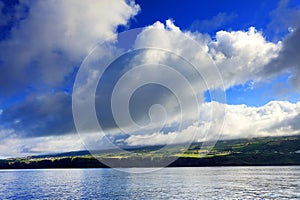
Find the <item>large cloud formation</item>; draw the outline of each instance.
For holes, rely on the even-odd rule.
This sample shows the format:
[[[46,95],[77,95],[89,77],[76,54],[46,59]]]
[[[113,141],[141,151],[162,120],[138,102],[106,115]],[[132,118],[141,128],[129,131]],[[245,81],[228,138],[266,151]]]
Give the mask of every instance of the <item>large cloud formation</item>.
[[[8,40],[1,41],[0,45],[1,53],[0,57],[1,63],[0,92],[1,96],[14,94],[16,92],[23,91],[29,87],[34,87],[39,84],[51,87],[58,87],[63,84],[67,75],[73,72],[75,66],[79,66],[82,60],[96,43],[109,39],[113,39],[116,35],[116,30],[119,25],[126,25],[129,19],[138,13],[140,7],[130,0],[128,4],[123,0],[112,1],[106,0],[100,1],[90,0],[86,1],[58,0],[37,1],[23,0],[14,7],[26,7],[27,9],[16,9],[16,14],[28,16],[19,20],[17,25],[11,28],[10,35]]]
[[[251,26],[248,30],[228,31],[218,31],[214,37],[197,32],[181,31],[172,20],[167,20],[165,24],[158,22],[143,29],[134,42],[134,48],[152,47],[169,50],[176,54],[181,55],[192,63],[205,63],[204,55],[208,55],[218,67],[222,80],[216,80],[216,75],[212,71],[209,64],[200,66],[200,70],[204,77],[206,84],[201,83],[190,73],[186,72],[190,83],[198,87],[200,121],[192,121],[186,116],[185,120],[189,122],[180,130],[176,129],[176,123],[179,119],[178,103],[171,93],[161,88],[149,87],[136,93],[132,101],[136,105],[131,108],[133,117],[140,124],[147,123],[148,108],[153,104],[158,103],[166,106],[169,117],[167,123],[168,127],[162,131],[146,133],[137,137],[133,134],[122,138],[113,120],[110,108],[110,94],[117,79],[124,74],[123,69],[130,70],[134,64],[141,62],[150,63],[166,63],[170,66],[177,66],[179,61],[167,55],[151,51],[147,51],[140,55],[131,57],[131,64],[121,69],[117,67],[103,80],[104,89],[96,95],[96,109],[103,125],[118,142],[127,145],[146,145],[165,144],[185,142],[196,132],[195,140],[214,139],[219,136],[214,129],[225,120],[222,132],[222,138],[229,138],[284,135],[299,133],[299,116],[300,104],[278,101],[274,101],[260,107],[252,107],[245,105],[227,105],[223,102],[215,102],[205,103],[203,93],[208,90],[227,89],[233,86],[247,83],[249,81],[259,82],[271,79],[282,73],[293,72],[290,81],[295,87],[299,89],[299,65],[300,61],[297,55],[300,44],[300,31],[296,26],[282,42],[273,42],[267,41],[262,32]],[[73,135],[76,131],[73,123],[71,103],[71,94],[63,90],[68,80],[74,78],[74,72],[91,48],[97,43],[105,40],[115,41],[117,27],[128,23],[129,19],[138,13],[140,7],[133,2],[117,1],[93,1],[89,2],[75,1],[27,1],[23,0],[19,6],[31,8],[23,10],[17,26],[12,26],[8,40],[0,41],[0,48],[5,50],[0,56],[2,71],[0,75],[0,98],[12,96],[18,92],[30,90],[30,94],[22,101],[1,110],[0,115],[1,126],[0,137],[1,142],[0,149],[5,156],[25,153],[78,150],[82,148],[78,138]],[[170,82],[175,81],[170,77],[153,68],[149,73],[134,74],[133,79],[152,76]],[[96,80],[99,74],[99,69],[91,69],[87,73],[88,81]],[[178,89],[189,102],[190,94],[183,86],[178,84]],[[177,37],[182,34],[196,41],[198,46],[188,45],[184,37]],[[102,52],[108,57],[118,52],[117,46]],[[122,91],[125,95],[131,87],[129,81]],[[94,144],[97,138],[92,135],[89,140]],[[15,146],[15,150],[9,154],[11,144]],[[217,108],[215,113],[211,116],[211,108]],[[86,15],[77,15],[84,9]],[[208,137],[204,137],[208,130],[211,134]],[[192,112],[194,107],[187,109]],[[186,66],[182,66],[183,72]],[[87,114],[86,123],[89,119]],[[114,75],[113,79],[108,77]],[[226,111],[224,116],[222,111]]]
[[[203,141],[206,139],[230,139],[244,137],[280,136],[298,134],[300,133],[300,119],[299,115],[300,111],[300,102],[294,104],[286,101],[273,101],[261,107],[254,107],[243,105],[228,105],[215,102],[205,103],[201,105],[200,110],[202,114],[200,118],[201,123],[197,123],[193,124],[181,131],[170,131],[166,134],[162,132],[156,132],[147,134],[143,136],[138,136],[132,135],[126,138],[122,138],[118,141],[132,146],[147,145],[161,145],[186,142],[189,142],[189,138],[195,137],[195,141]],[[2,142],[0,146],[2,153],[1,155],[6,157],[16,155],[24,155],[48,152],[58,152],[83,149],[80,139],[73,135],[51,136],[28,138],[20,138],[14,130],[10,129],[4,129],[0,131],[0,138]],[[211,107],[225,107],[226,111],[221,138],[217,133],[213,134],[212,128],[219,123],[223,121],[223,116],[219,114],[219,117],[213,119],[210,113]],[[97,147],[101,141],[96,142],[97,136],[92,134],[87,137]],[[211,133],[208,138],[203,137],[209,129]]]
[[[127,26],[129,19],[136,15],[141,8],[132,1],[119,0],[113,1],[105,0],[101,1],[91,0],[86,1],[58,0],[37,1],[21,0],[17,2],[0,2],[1,14],[0,27],[3,32],[0,44],[0,70],[0,102],[9,102],[13,102],[25,95],[29,94],[25,99],[11,105],[2,107],[1,113],[1,143],[6,144],[0,148],[3,153],[8,150],[12,151],[10,143],[19,138],[49,136],[65,134],[75,131],[71,111],[71,95],[64,92],[64,87],[71,87],[73,74],[89,51],[99,42],[115,39],[118,26]],[[41,142],[41,138],[36,141]],[[54,144],[52,150],[56,148]],[[65,150],[70,150],[67,146]]]
[[[261,107],[254,107],[243,105],[228,105],[217,103],[218,102],[205,103],[201,105],[201,113],[210,113],[211,107],[226,107],[225,120],[223,126],[221,139],[216,132],[212,131],[208,138],[205,138],[205,132],[220,123],[222,123],[223,116],[215,117],[212,120],[211,116],[207,115],[201,117],[201,124],[194,124],[188,127],[184,130],[180,132],[171,132],[167,135],[161,132],[154,133],[144,136],[144,138],[132,136],[126,139],[126,142],[131,145],[152,145],[159,144],[163,145],[173,143],[188,142],[187,139],[194,136],[196,141],[204,141],[204,139],[209,139],[213,140],[222,139],[234,139],[242,137],[252,137],[275,136],[291,135],[300,133],[299,126],[300,120],[299,116],[300,108],[300,103],[293,104],[285,101],[273,101]],[[195,135],[195,129],[197,133]]]

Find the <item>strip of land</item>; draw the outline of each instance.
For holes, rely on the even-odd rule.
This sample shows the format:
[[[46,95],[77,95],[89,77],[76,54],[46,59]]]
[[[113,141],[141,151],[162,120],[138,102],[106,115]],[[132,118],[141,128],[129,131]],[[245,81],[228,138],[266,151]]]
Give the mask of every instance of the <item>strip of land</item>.
[[[182,145],[172,145],[162,151],[161,146],[143,147],[132,148],[125,151],[111,151],[109,150],[96,152],[92,155],[87,151],[69,152],[65,153],[33,156],[21,158],[13,158],[0,160],[0,169],[25,169],[48,168],[88,168],[127,167],[191,167],[214,166],[257,166],[280,165],[300,165],[300,135],[295,136],[279,137],[271,137],[244,139],[226,140],[218,141],[214,147],[209,153],[201,149],[202,143],[194,143],[187,149]]]

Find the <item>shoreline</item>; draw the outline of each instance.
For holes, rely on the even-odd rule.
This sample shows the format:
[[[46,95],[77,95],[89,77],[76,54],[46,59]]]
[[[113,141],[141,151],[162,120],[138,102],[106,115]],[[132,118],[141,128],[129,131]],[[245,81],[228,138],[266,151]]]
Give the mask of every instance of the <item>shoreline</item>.
[[[277,157],[277,159],[273,159],[275,155],[269,156],[261,156],[256,155],[257,159],[253,160],[254,159],[244,158],[243,155],[235,156],[232,155],[219,157],[201,158],[179,158],[175,160],[172,158],[124,158],[120,159],[116,158],[107,158],[103,159],[89,158],[65,158],[50,160],[45,159],[28,163],[21,161],[2,161],[0,164],[0,169],[55,169],[78,168],[142,168],[183,167],[218,167],[249,166],[300,166],[300,154],[289,155],[288,159],[286,156]],[[169,161],[172,159],[174,162]]]

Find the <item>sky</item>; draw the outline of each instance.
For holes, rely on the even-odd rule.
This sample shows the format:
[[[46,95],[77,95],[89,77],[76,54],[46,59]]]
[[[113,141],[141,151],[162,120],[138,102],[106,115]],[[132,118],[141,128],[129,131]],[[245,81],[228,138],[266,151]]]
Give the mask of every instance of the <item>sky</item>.
[[[48,153],[110,148],[114,146],[121,147],[170,144],[238,138],[291,135],[300,134],[300,56],[300,3],[296,0],[256,0],[250,1],[228,0],[152,0],[100,0],[73,1],[69,0],[0,0],[0,158],[14,157]]]

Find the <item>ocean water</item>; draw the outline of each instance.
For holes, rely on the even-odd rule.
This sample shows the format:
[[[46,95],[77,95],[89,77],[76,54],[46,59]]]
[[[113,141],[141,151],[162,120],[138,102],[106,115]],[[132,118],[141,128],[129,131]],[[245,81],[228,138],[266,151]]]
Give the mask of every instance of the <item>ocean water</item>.
[[[127,173],[114,169],[57,169],[11,170],[0,170],[0,199],[104,199],[300,199],[300,166],[289,166],[281,167],[214,167],[192,168],[166,168],[146,173],[134,173],[139,169],[126,169]]]

